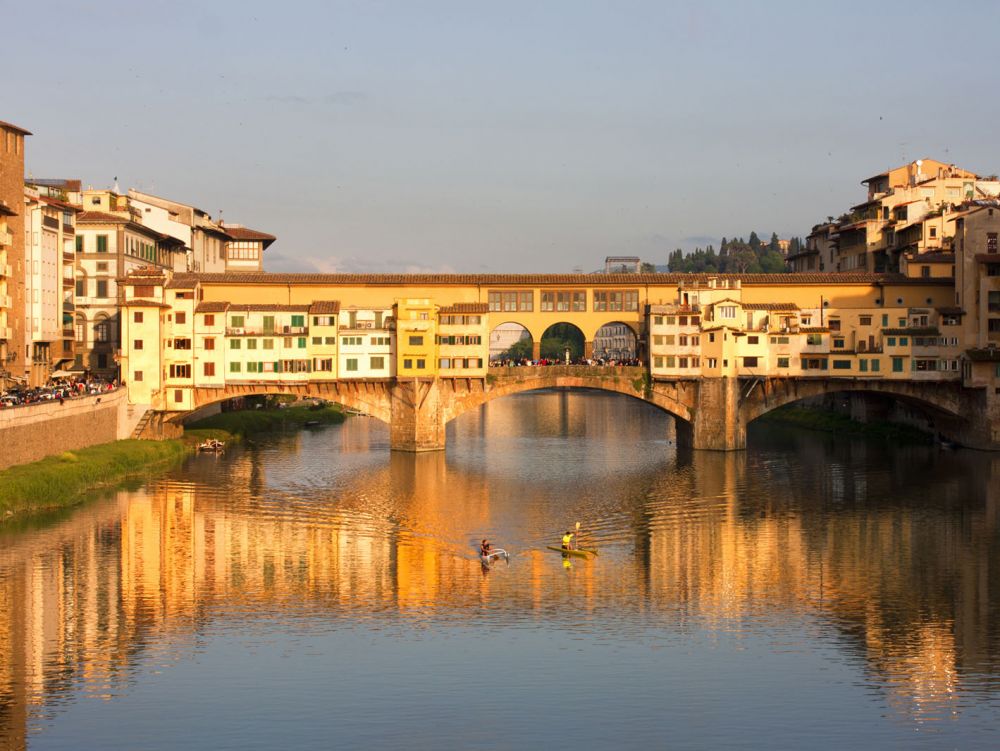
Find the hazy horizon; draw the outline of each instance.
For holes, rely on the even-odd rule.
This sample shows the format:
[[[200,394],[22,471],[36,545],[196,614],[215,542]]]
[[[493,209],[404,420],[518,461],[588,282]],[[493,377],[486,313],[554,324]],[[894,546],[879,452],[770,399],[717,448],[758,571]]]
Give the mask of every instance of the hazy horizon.
[[[278,236],[264,260],[269,271],[533,273],[599,269],[606,255],[634,255],[661,266],[676,246],[687,250],[733,236],[804,236],[812,225],[863,200],[862,179],[908,160],[931,157],[988,175],[999,170],[989,127],[1000,115],[993,32],[1000,24],[1000,7],[985,3],[874,5],[853,2],[817,7],[787,2],[768,3],[763,10],[735,3],[565,2],[504,4],[355,2],[266,4],[219,2],[207,6],[187,1],[119,8],[103,3],[50,3],[7,10],[11,67],[2,119],[28,129],[26,172],[37,177],[78,177],[87,185],[146,190]]]

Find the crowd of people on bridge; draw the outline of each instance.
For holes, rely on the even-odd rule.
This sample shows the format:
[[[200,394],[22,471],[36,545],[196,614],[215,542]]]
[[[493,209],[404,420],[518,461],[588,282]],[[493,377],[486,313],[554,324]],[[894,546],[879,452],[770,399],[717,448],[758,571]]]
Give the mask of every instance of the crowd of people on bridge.
[[[643,364],[638,358],[612,358],[598,357],[596,358],[580,358],[572,359],[568,364],[565,360],[544,358],[537,359],[519,358],[498,358],[490,362],[490,367],[557,366],[608,367],[637,367]]]
[[[0,389],[0,409],[6,409],[56,401],[62,403],[67,400],[84,396],[95,395],[114,390],[119,385],[116,380],[110,380],[91,375],[80,375],[51,378],[46,385],[37,387],[17,386],[6,389]]]

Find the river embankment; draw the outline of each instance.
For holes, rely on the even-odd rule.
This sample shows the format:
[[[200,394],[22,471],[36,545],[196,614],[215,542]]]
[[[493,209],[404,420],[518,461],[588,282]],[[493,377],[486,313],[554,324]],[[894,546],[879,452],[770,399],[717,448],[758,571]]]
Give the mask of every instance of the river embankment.
[[[347,416],[336,406],[311,407],[289,406],[290,407],[223,412],[185,426],[184,438],[161,441],[120,440],[60,453],[0,471],[0,519],[48,511],[82,503],[96,491],[114,487],[130,479],[152,477],[170,469],[196,450],[199,443],[212,438],[232,445],[255,433],[269,432],[340,423]]]

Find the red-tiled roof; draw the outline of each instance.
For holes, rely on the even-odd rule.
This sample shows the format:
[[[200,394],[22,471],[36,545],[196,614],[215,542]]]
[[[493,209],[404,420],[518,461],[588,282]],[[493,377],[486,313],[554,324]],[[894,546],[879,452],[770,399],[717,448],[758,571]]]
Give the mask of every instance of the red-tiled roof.
[[[196,280],[189,275],[176,274],[166,286],[167,289],[194,289],[196,286]]]
[[[145,307],[170,308],[171,306],[165,303],[159,301],[146,299],[133,298],[133,299],[126,300],[121,303],[122,307]]]
[[[0,127],[8,128],[17,132],[23,135],[33,135],[32,133],[21,127],[11,123],[3,121],[0,121]]]
[[[126,223],[130,221],[129,217],[120,216],[110,213],[95,211],[83,211],[77,215],[77,223]]]
[[[223,225],[222,228],[233,240],[240,241],[262,241],[265,248],[275,241],[276,237],[270,234],[244,227],[236,227]]]
[[[830,333],[830,329],[826,327],[802,327],[804,328],[799,328],[798,333]]]
[[[195,313],[213,313],[224,312],[228,309],[230,304],[227,302],[219,301],[202,302],[197,305],[195,309]]]
[[[340,304],[339,301],[324,301],[314,301],[309,308],[309,313],[319,315],[334,315],[339,313]]]
[[[344,286],[471,285],[485,286],[522,285],[551,285],[636,287],[641,286],[672,286],[683,282],[705,284],[711,279],[741,281],[743,285],[803,285],[934,285],[952,282],[948,279],[913,279],[900,274],[856,272],[835,273],[723,274],[642,273],[638,274],[352,274],[228,272],[224,273],[176,273],[173,279],[210,284],[282,284]]]
[[[800,309],[796,304],[788,302],[782,303],[743,303],[742,307],[746,310],[774,310],[795,311]]]
[[[488,303],[459,303],[452,305],[439,308],[439,314],[482,314],[490,312]]]
[[[955,306],[944,306],[935,308],[937,312],[943,315],[956,316],[962,316],[967,313],[961,307]]]
[[[244,312],[309,312],[310,305],[290,305],[268,304],[242,304],[232,305],[227,308],[231,311]]]

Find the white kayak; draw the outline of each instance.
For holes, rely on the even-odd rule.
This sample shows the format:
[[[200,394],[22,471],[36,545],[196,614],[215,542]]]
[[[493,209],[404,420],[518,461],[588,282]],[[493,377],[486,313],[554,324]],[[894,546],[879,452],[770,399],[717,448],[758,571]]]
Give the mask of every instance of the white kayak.
[[[480,555],[480,560],[485,566],[496,560],[503,559],[509,564],[509,555],[504,549],[495,549],[487,555]]]

